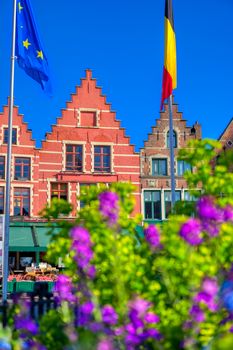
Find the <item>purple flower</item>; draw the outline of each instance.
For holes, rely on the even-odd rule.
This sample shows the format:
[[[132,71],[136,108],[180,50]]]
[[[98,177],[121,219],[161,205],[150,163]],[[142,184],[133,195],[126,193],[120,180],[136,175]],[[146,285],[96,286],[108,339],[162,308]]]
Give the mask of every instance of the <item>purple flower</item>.
[[[208,236],[214,237],[218,235],[219,233],[219,227],[216,222],[207,221],[203,221],[202,224],[202,230],[208,233],[210,235]]]
[[[222,219],[222,211],[217,207],[215,205],[212,198],[207,196],[203,196],[198,200],[196,208],[197,208],[197,212],[199,216],[202,220],[206,220],[221,221]]]
[[[107,339],[104,339],[100,341],[97,346],[97,350],[112,350],[114,349],[111,340]]]
[[[73,240],[78,242],[84,244],[90,245],[91,243],[90,239],[90,235],[88,231],[85,228],[77,226],[71,229],[70,235]]]
[[[83,270],[86,274],[91,279],[95,277],[95,267],[90,265],[90,261],[91,261],[93,257],[92,244],[89,233],[85,228],[76,226],[78,227],[75,227],[71,230],[70,235],[73,241],[71,246],[73,251],[75,252],[74,260],[76,261],[78,267]]]
[[[145,314],[144,319],[147,323],[156,323],[160,321],[160,318],[155,314],[151,312],[149,312]]]
[[[217,295],[218,291],[219,288],[216,280],[214,279],[209,278],[205,278],[202,284],[202,290],[210,295],[214,297]]]
[[[229,205],[227,205],[223,210],[223,219],[225,222],[229,221],[233,221],[233,207]]]
[[[117,194],[114,192],[106,191],[101,193],[100,193],[98,198],[99,198],[100,205],[99,203],[99,209],[102,215],[107,219],[109,224],[112,225],[114,225],[117,221],[118,220],[119,208],[118,201],[119,203],[119,198]]]
[[[32,335],[36,335],[38,332],[38,326],[35,321],[31,319],[27,316],[27,317],[22,316],[24,315],[20,315],[15,317],[15,328],[19,330],[28,332],[32,334]]]
[[[198,305],[193,305],[190,310],[190,314],[192,317],[194,321],[199,323],[204,321],[205,317],[204,313]]]
[[[215,301],[218,291],[218,287],[217,283],[215,279],[207,278],[206,277],[203,281],[202,286],[202,290],[193,297],[195,303],[202,303],[206,305],[210,311],[215,312],[217,311],[218,307],[218,306]]]
[[[159,232],[156,226],[154,225],[149,225],[144,231],[145,237],[148,243],[149,243],[152,248],[155,248],[159,246],[160,244],[160,237]]]
[[[76,296],[72,293],[73,289],[72,281],[71,281],[70,277],[69,277],[65,275],[59,275],[55,284],[54,289],[54,290],[57,294],[57,295],[59,302],[66,301],[70,302],[74,302],[77,300]]]
[[[86,325],[91,321],[91,317],[94,309],[94,304],[90,301],[88,301],[86,302],[80,306],[79,313],[79,320],[78,320],[80,325],[82,326]]]
[[[201,243],[202,242],[201,233],[201,227],[200,223],[197,219],[191,218],[181,226],[180,231],[179,233],[182,238],[190,244],[193,245],[197,245]]]
[[[144,315],[148,309],[151,305],[151,303],[146,300],[139,298],[137,298],[135,299],[129,303],[129,306],[130,310],[134,310],[138,315],[139,317],[144,316]]]
[[[94,279],[96,275],[96,270],[95,266],[91,265],[87,267],[86,272],[87,276],[91,279]]]
[[[116,324],[118,320],[118,316],[116,312],[112,306],[110,305],[105,305],[102,309],[101,311],[102,315],[102,319],[104,323],[111,325],[115,325]]]
[[[148,329],[143,333],[143,337],[144,337],[146,341],[148,338],[152,338],[156,340],[161,340],[162,337],[160,332],[156,329],[152,328]]]

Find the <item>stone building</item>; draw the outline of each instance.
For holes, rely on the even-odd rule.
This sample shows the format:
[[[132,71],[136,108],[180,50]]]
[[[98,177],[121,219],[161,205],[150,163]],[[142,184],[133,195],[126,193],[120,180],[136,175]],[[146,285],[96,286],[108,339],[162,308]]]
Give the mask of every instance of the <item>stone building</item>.
[[[144,146],[140,151],[141,183],[141,194],[143,219],[147,221],[153,221],[166,219],[171,209],[171,191],[170,168],[169,133],[169,114],[168,105],[164,104],[164,111],[160,112],[160,118],[156,120],[156,126],[152,126],[152,132],[148,136],[148,140],[144,142]],[[173,117],[173,139],[174,145],[175,167],[176,200],[180,200],[184,199],[189,200],[191,199],[188,191],[186,182],[183,176],[185,171],[191,168],[186,162],[176,159],[180,148],[186,148],[187,142],[191,139],[201,139],[201,126],[196,122],[192,127],[186,126],[186,120],[183,120],[182,113],[178,111],[178,105],[173,101],[172,107]]]

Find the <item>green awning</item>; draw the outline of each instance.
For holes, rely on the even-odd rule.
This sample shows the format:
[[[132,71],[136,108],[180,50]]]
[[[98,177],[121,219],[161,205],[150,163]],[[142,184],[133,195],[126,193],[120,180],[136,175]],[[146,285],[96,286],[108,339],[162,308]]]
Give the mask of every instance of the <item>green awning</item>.
[[[39,248],[40,246],[41,251],[46,251],[47,249],[47,247],[50,241],[50,236],[48,234],[49,229],[48,227],[38,226],[34,226],[36,237],[38,244]]]
[[[47,227],[47,223],[23,222],[10,222],[9,243],[9,251],[13,251],[40,252],[46,251],[50,240],[50,238],[48,234],[49,228]]]
[[[35,243],[33,239],[31,227],[23,226],[19,225],[21,226],[10,226],[9,239],[9,250],[12,251],[35,251]]]

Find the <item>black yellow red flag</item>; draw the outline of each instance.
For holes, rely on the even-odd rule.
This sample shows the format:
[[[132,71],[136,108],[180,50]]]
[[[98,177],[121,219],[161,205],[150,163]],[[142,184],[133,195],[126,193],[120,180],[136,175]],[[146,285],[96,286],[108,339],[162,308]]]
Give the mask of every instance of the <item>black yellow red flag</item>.
[[[163,76],[162,89],[161,110],[163,107],[164,101],[171,95],[173,90],[177,87],[177,78],[176,55],[176,42],[174,26],[173,11],[172,4],[172,0],[165,0],[165,42],[164,59]]]

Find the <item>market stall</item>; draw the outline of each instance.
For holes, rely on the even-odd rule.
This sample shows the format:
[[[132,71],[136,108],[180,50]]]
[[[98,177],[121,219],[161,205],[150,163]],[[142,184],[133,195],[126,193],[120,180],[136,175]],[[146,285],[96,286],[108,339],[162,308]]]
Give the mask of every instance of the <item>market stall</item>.
[[[8,293],[19,292],[32,292],[36,289],[36,284],[42,282],[47,283],[48,287],[48,292],[52,291],[54,283],[57,279],[57,275],[59,270],[46,263],[41,263],[36,267],[32,262],[32,265],[25,268],[25,271],[21,272],[11,273],[8,277]]]

